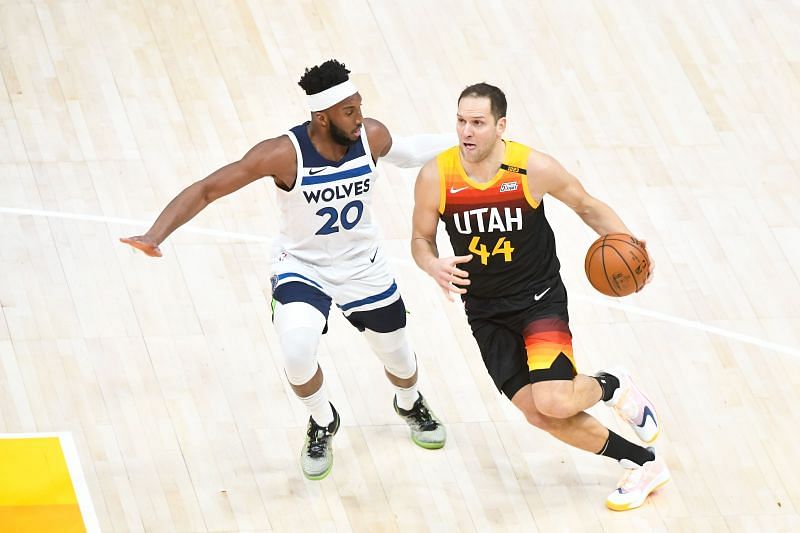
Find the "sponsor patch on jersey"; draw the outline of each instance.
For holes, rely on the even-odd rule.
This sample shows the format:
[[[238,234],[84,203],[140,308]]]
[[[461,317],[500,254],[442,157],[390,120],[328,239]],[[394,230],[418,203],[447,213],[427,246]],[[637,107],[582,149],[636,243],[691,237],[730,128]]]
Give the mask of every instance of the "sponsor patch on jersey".
[[[506,182],[501,184],[500,188],[500,192],[504,192],[513,191],[517,190],[518,186],[518,184],[515,180],[511,182]]]

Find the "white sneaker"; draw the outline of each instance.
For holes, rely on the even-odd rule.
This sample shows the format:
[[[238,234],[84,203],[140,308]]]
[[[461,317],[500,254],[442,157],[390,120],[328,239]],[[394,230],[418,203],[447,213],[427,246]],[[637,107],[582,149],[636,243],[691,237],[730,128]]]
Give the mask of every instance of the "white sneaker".
[[[423,448],[430,449],[438,449],[444,447],[446,440],[446,433],[445,428],[435,415],[431,411],[424,397],[419,392],[419,396],[410,410],[403,409],[398,406],[396,395],[394,398],[393,406],[398,415],[404,419],[411,429],[411,437],[414,443]]]
[[[647,462],[641,466],[626,460],[619,461],[627,468],[617,487],[607,498],[605,503],[608,508],[615,511],[624,511],[640,507],[649,495],[670,480],[670,473],[664,461],[657,456],[654,460]],[[648,448],[651,452],[655,453],[654,448]]]
[[[306,438],[301,451],[300,461],[302,470],[305,477],[310,480],[321,480],[329,474],[333,465],[333,449],[332,440],[340,425],[340,418],[338,413],[331,403],[334,419],[328,426],[320,426],[314,421],[313,417],[309,417]]]
[[[604,402],[615,410],[621,418],[630,424],[640,440],[647,443],[655,441],[660,432],[660,426],[655,408],[652,404],[635,385],[630,375],[622,368],[604,370],[603,373],[611,374],[619,379],[620,385],[610,400]]]

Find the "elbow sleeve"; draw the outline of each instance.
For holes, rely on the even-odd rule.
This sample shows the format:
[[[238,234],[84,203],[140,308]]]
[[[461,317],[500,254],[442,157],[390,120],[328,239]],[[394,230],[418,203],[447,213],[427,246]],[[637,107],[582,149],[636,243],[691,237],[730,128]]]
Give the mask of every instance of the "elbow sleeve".
[[[398,167],[407,168],[419,167],[446,149],[456,145],[458,141],[456,134],[422,134],[400,137],[393,137],[392,147],[383,160]]]

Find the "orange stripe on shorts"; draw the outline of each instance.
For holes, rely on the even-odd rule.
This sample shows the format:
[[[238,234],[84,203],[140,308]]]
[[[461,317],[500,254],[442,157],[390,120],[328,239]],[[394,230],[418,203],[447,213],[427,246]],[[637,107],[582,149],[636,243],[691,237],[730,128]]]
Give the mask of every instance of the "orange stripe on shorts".
[[[575,363],[572,348],[572,338],[567,324],[559,318],[552,317],[535,321],[528,325],[525,329],[525,344],[527,355],[528,369],[532,371],[550,368],[555,359],[562,353],[568,358],[575,368]]]

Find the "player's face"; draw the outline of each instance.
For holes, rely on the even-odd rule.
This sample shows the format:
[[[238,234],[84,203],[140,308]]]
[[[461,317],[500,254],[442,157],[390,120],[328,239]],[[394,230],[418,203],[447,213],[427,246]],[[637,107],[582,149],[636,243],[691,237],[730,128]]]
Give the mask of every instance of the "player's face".
[[[473,97],[469,96],[461,99],[458,105],[457,120],[457,132],[459,139],[461,154],[464,160],[471,162],[479,162],[488,157],[497,142],[501,137],[505,129],[506,120],[504,116],[496,121],[491,112],[491,103],[489,97]]]
[[[329,128],[333,140],[338,144],[345,146],[350,146],[360,139],[363,120],[361,109],[362,98],[358,92],[328,110]]]

